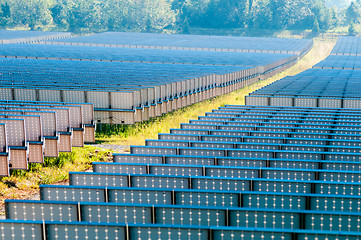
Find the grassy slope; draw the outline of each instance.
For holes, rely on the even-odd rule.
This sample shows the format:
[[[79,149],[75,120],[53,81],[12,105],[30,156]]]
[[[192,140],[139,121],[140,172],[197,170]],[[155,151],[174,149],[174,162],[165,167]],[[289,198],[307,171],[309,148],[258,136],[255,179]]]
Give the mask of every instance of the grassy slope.
[[[336,41],[316,39],[313,48],[304,58],[291,68],[275,76],[231,93],[198,103],[197,103],[185,108],[177,110],[164,116],[153,119],[145,123],[139,123],[132,126],[126,126],[114,127],[111,129],[103,129],[105,133],[98,133],[97,138],[98,142],[104,144],[125,145],[123,146],[136,145],[144,145],[145,139],[156,139],[158,133],[162,132],[163,133],[169,132],[169,128],[178,128],[181,123],[187,122],[191,119],[195,119],[199,116],[201,116],[210,111],[226,104],[237,104],[242,105],[245,101],[245,96],[254,91],[286,76],[295,75],[311,67],[328,56]]]

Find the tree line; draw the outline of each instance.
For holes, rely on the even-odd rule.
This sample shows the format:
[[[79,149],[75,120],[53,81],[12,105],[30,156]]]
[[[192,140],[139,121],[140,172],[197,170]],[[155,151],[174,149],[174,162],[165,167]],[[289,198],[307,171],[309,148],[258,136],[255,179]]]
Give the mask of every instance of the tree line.
[[[321,32],[341,26],[360,24],[361,20],[361,0],[354,1],[347,9],[341,10],[327,7],[324,0],[0,0],[0,27],[5,28],[28,28],[32,30],[48,30],[69,31],[79,33],[85,32],[118,31],[165,32],[172,32],[187,33],[190,28],[199,28],[228,29],[237,28],[283,30],[301,30],[312,29],[316,32]]]

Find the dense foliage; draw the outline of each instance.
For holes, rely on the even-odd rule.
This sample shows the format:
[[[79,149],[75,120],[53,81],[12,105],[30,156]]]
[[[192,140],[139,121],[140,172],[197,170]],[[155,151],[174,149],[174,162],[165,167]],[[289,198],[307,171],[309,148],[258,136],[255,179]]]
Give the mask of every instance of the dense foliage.
[[[309,29],[324,31],[342,25],[359,24],[361,19],[361,4],[360,0],[351,3],[346,10],[340,10],[335,7],[327,7],[325,0],[0,0],[0,26],[10,28],[22,28],[56,30],[65,30],[75,32],[92,32],[112,30],[124,31],[179,32],[187,32],[189,28],[220,28],[224,29],[237,28],[282,30],[287,29],[291,30],[296,29],[302,30]]]

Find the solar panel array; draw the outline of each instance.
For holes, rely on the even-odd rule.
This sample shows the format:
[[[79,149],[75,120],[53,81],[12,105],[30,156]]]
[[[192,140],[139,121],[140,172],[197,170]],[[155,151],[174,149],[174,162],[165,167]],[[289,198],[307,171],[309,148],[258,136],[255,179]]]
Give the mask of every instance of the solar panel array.
[[[0,99],[26,100],[31,101],[86,102],[94,104],[96,112],[95,119],[102,123],[119,123],[131,124],[145,120],[151,117],[159,116],[172,110],[240,88],[258,80],[258,75],[255,68],[236,66],[220,66],[198,65],[189,64],[185,65],[166,64],[124,63],[77,61],[49,60],[17,59],[0,59],[3,65],[1,79]],[[103,82],[100,86],[99,79]]]
[[[197,50],[210,51],[208,50],[221,51],[253,52],[264,53],[279,53],[303,55],[309,50],[312,45],[312,40],[299,39],[267,38],[223,36],[191,35],[179,34],[164,34],[142,33],[120,32],[106,32],[99,34],[56,41],[44,42],[50,44],[59,44],[80,45],[97,46],[120,47],[150,48],[161,49]]]
[[[70,33],[60,32],[54,32],[32,31],[24,31],[4,30],[0,30],[0,44],[4,44],[25,43],[32,42],[45,41],[50,40],[67,38],[71,36],[71,34]]]
[[[230,92],[274,75],[295,64],[301,55],[307,52],[312,46],[312,41],[308,40],[284,39],[270,39],[254,38],[251,45],[248,38],[243,38],[178,35],[115,33],[109,34],[105,33],[88,36],[90,41],[122,41],[132,45],[135,38],[147,44],[151,41],[175,47],[163,49],[156,48],[150,49],[143,45],[138,48],[123,45],[117,48],[93,46],[66,46],[35,44],[16,44],[0,47],[0,80],[1,84],[0,93],[0,99],[15,100],[65,102],[81,102],[94,104],[95,112],[95,120],[99,123],[132,124],[146,120],[194,103]],[[187,47],[193,44],[201,44],[205,46],[217,44],[216,48],[199,49]],[[248,52],[236,52],[231,49],[241,49],[247,46]],[[72,40],[77,41],[88,37],[79,37]],[[223,50],[217,51],[220,46]],[[280,51],[274,49],[285,49]]]
[[[114,163],[93,163],[93,172],[69,172],[70,186],[46,185],[40,187],[40,201],[6,200],[6,219],[0,222],[1,235],[22,238],[24,231],[32,232],[33,240],[40,236],[44,239],[209,239],[217,240],[234,239],[308,239],[361,239],[361,233],[361,182],[361,115],[359,109],[327,107],[283,106],[239,106],[227,105],[189,122],[167,133],[159,134],[158,140],[147,140],[144,146],[131,146],[131,154],[114,154]],[[314,68],[313,73],[322,71]],[[304,76],[312,74],[307,71]]]
[[[95,142],[95,129],[93,105],[81,103],[80,104],[70,103],[37,102],[29,101],[12,101],[0,100],[0,145],[1,152],[0,157],[0,176],[10,176],[10,169],[28,169],[28,163],[44,163],[44,157],[58,157],[60,152],[71,152],[73,147],[83,147],[85,142]]]
[[[345,37],[340,37],[336,44],[336,45],[331,53],[331,55],[346,55],[357,56],[361,54],[361,39],[360,37],[356,37],[344,36]]]
[[[7,220],[1,222],[6,236],[6,226],[36,226],[46,239],[67,238],[83,238],[96,239],[93,233],[100,238],[137,239],[264,239],[358,239],[360,235],[361,173],[360,156],[360,123],[361,115],[358,110],[345,109],[239,106],[229,105],[173,130],[168,134],[160,134],[158,140],[147,140],[145,146],[131,146],[131,154],[114,154],[114,163],[93,163],[93,172],[70,172],[70,186],[41,185],[41,201],[6,200]]]
[[[356,55],[358,56],[352,55],[331,55],[328,57],[323,61],[314,66],[314,68],[327,69],[352,69],[361,70],[360,64],[361,62],[361,55]]]
[[[246,103],[250,105],[275,106],[317,107],[348,108],[361,108],[361,86],[360,82],[361,70],[359,67],[360,60],[355,51],[357,52],[359,37],[344,37],[339,39],[331,55],[324,60],[317,64],[311,69],[292,77],[288,77],[267,86],[252,93],[246,97]]]
[[[173,50],[134,48],[117,48],[81,46],[69,46],[33,44],[10,44],[6,45],[0,45],[0,55],[7,58],[16,57],[43,59],[84,60],[97,60],[119,62],[167,63],[187,64],[245,66],[253,67],[260,66],[264,66],[263,73],[283,64],[297,60],[297,54],[283,54],[253,53],[231,52],[203,51],[181,50]]]

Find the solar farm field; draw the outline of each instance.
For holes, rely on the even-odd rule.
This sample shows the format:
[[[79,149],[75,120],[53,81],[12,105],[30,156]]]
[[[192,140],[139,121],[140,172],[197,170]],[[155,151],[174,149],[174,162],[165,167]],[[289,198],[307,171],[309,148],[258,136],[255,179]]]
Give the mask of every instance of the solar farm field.
[[[11,229],[21,229],[32,234],[28,239],[201,239],[209,240],[242,239],[305,239],[361,239],[361,216],[360,209],[361,183],[361,119],[358,88],[360,73],[358,69],[328,69],[316,67],[294,76],[284,78],[249,95],[245,106],[226,105],[173,129],[168,133],[160,133],[157,140],[147,140],[144,146],[130,146],[130,154],[113,154],[113,163],[93,163],[93,172],[69,172],[69,186],[47,185],[40,186],[40,201],[6,200],[6,220],[0,221],[2,235],[25,240],[23,232]],[[180,66],[204,70],[205,74],[217,70],[216,76],[226,75],[230,72],[243,71],[242,66],[214,66],[194,64],[175,64],[175,71]],[[11,61],[33,61],[33,59],[5,59]],[[68,61],[80,65],[91,61]],[[240,75],[227,75],[233,77],[238,80]],[[64,61],[64,60],[34,60],[38,61]],[[105,62],[101,64],[129,64]],[[148,65],[156,66],[155,62]]]
[[[211,37],[149,34],[107,33],[71,39],[75,41],[82,39],[109,41],[135,42],[134,36],[139,40],[158,42],[163,45],[176,47],[163,49],[125,46],[115,48],[111,46],[39,44],[45,40],[65,41],[69,33],[48,32],[0,31],[3,41],[0,45],[0,107],[4,111],[2,125],[2,163],[1,176],[9,176],[11,169],[28,169],[28,163],[44,163],[44,157],[57,157],[60,152],[70,152],[73,147],[83,147],[85,142],[95,142],[95,124],[100,123],[123,124],[134,124],[198,102],[238,89],[275,74],[296,63],[301,56],[311,48],[313,42],[309,40],[246,38]],[[198,45],[200,40],[207,47],[214,45],[214,49],[188,48],[193,44]],[[251,39],[252,44],[248,44],[248,52],[243,49]],[[276,50],[282,46],[284,51]]]

